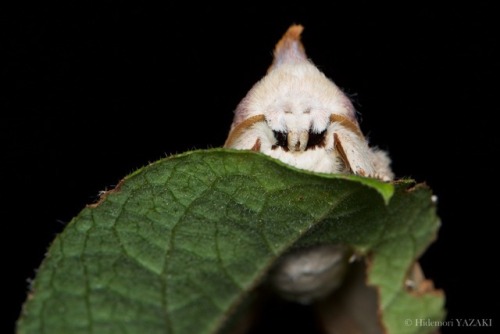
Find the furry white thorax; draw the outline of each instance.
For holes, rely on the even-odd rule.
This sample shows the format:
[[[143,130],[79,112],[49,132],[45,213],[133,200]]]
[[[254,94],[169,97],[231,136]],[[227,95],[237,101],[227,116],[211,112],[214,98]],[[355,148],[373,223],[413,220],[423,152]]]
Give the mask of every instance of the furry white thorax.
[[[343,115],[354,120],[354,109],[351,103],[341,90],[311,63],[307,61],[299,63],[283,64],[273,69],[254,86],[244,103],[249,116],[264,114],[269,127],[275,131],[288,132],[293,131],[298,132],[312,130],[318,133],[326,129],[329,124],[329,118],[331,114]]]

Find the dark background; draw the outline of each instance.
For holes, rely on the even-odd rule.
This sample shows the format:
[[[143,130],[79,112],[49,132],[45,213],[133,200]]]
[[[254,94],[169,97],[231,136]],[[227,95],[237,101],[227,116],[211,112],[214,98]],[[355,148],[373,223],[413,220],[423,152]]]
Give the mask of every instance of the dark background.
[[[492,318],[498,330],[498,280],[493,271],[498,262],[493,228],[498,222],[496,203],[496,158],[499,152],[499,130],[492,117],[498,112],[496,83],[499,58],[493,53],[498,44],[493,6],[481,4],[440,7],[425,5],[400,7],[362,4],[356,1],[345,4],[333,2],[327,5],[285,3],[281,8],[258,7],[247,3],[231,7],[208,4],[187,6],[103,5],[96,7],[43,7],[1,12],[2,61],[0,65],[0,78],[7,86],[0,90],[0,134],[3,200],[1,204],[4,256],[3,326],[10,332],[26,295],[28,278],[32,278],[54,236],[87,204],[96,201],[99,190],[110,189],[125,175],[164,156],[191,150],[222,146],[231,123],[233,110],[253,84],[264,75],[272,59],[272,48],[291,23],[304,24],[303,41],[310,59],[351,96],[361,114],[361,126],[373,144],[389,150],[396,174],[427,183],[439,198],[438,211],[443,223],[438,239],[421,259],[424,271],[447,296],[448,319]],[[459,332],[457,328],[443,328],[442,333]]]

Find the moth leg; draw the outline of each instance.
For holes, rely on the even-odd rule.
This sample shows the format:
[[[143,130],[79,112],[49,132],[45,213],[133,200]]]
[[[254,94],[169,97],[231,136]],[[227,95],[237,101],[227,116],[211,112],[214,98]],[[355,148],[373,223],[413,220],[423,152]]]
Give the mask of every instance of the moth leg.
[[[224,147],[237,149],[257,151],[260,152],[267,151],[271,150],[272,145],[276,144],[276,139],[272,131],[269,127],[266,122],[257,122],[246,127],[239,129],[236,134],[232,136],[230,141],[227,141]]]
[[[384,181],[390,181],[394,179],[394,174],[390,168],[391,160],[386,152],[377,148],[372,148],[373,160],[373,164],[375,169],[375,173],[374,177],[378,178]]]
[[[393,179],[394,175],[390,167],[390,159],[385,151],[374,148],[370,148],[366,140],[355,133],[335,123],[332,130],[333,131],[333,146],[340,158],[348,169],[354,174],[364,176],[376,178],[380,179],[384,181],[389,181]]]
[[[346,154],[342,146],[342,144],[338,137],[338,134],[336,133],[333,134],[334,138],[334,147],[338,154],[339,154],[340,158],[343,162],[345,166],[349,171],[350,172],[352,172],[352,167],[351,169],[350,164]]]
[[[332,123],[329,127],[327,135],[334,140],[331,145],[345,165],[348,170],[357,175],[371,177],[375,177],[376,173],[374,162],[374,156],[373,152],[369,147],[365,139],[358,134],[338,123]]]
[[[261,146],[261,142],[260,138],[257,138],[254,145],[252,146],[251,150],[253,151],[260,152]]]

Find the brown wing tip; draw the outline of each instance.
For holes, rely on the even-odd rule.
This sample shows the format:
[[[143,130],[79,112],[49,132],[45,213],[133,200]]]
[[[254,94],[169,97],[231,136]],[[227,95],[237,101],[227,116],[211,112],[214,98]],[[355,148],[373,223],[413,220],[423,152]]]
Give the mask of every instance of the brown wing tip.
[[[280,40],[276,45],[274,51],[274,60],[271,68],[287,62],[305,61],[307,58],[303,44],[301,42],[301,34],[304,28],[303,25],[295,24],[290,26],[286,32]]]

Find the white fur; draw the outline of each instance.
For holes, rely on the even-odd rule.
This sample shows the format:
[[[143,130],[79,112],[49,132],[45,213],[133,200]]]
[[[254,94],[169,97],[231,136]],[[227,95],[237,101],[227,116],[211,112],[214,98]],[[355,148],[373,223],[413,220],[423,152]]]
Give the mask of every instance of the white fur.
[[[320,131],[326,129],[329,123],[329,118],[331,114],[343,115],[355,121],[355,112],[350,100],[343,94],[341,90],[313,65],[308,61],[298,63],[286,64],[274,68],[250,90],[248,94],[240,104],[237,109],[233,126],[250,117],[257,115],[264,114],[269,125],[274,131],[307,130],[312,126],[314,130]]]
[[[234,140],[227,147],[242,149],[253,149],[259,139],[261,152],[296,167],[316,172],[333,173],[348,172],[334,142],[334,133],[339,140],[353,173],[388,180],[394,179],[390,166],[390,160],[384,152],[369,147],[367,141],[361,136],[339,123],[330,123],[330,115],[341,115],[357,126],[354,109],[350,101],[341,90],[308,60],[295,57],[289,61],[280,58],[278,64],[273,66],[265,77],[255,84],[237,108],[231,130],[250,117],[264,115],[264,121],[250,125]],[[326,130],[326,146],[305,149],[309,130],[318,134]],[[281,147],[273,147],[277,142],[273,131],[288,133],[288,150]],[[301,143],[300,149],[294,149],[294,143]]]

